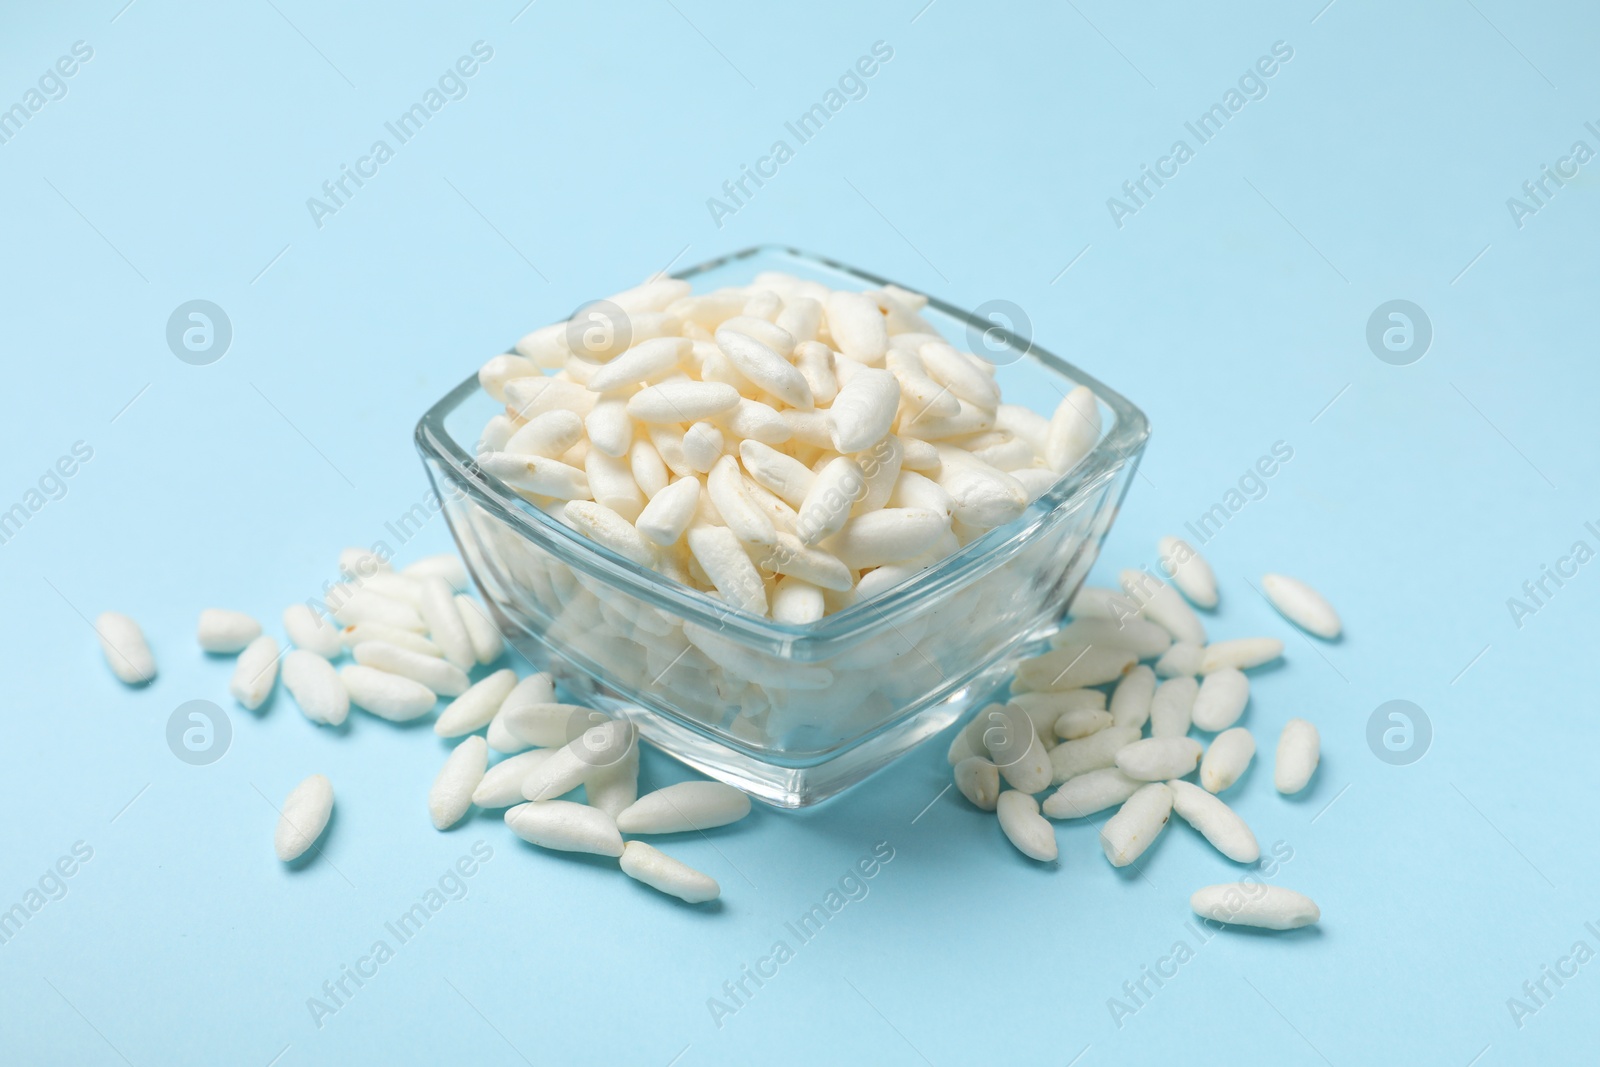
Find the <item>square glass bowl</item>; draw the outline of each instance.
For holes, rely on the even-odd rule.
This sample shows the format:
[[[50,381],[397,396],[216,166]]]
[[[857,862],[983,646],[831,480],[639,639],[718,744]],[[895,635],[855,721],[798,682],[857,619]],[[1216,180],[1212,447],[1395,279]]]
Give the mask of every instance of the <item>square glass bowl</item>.
[[[853,785],[953,722],[1007,682],[1018,662],[1055,630],[1097,555],[1149,436],[1143,412],[1093,377],[994,323],[932,298],[922,314],[948,341],[993,361],[1005,400],[1049,415],[1072,387],[1087,384],[1099,398],[1103,434],[1097,445],[1018,519],[988,532],[897,587],[805,626],[754,616],[632,563],[558,522],[475,464],[475,445],[487,419],[503,409],[470,377],[435,404],[416,426],[415,441],[467,566],[504,634],[530,662],[553,673],[580,701],[635,723],[643,735],[669,754],[778,807],[804,807]],[[880,288],[886,279],[786,247],[762,245],[679,272],[698,292],[750,284],[763,271],[778,271],[844,289]]]

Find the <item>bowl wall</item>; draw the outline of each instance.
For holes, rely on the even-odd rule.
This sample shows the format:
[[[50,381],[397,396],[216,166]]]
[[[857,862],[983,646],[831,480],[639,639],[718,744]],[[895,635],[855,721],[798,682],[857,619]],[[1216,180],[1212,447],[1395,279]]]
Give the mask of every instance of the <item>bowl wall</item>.
[[[1104,434],[1096,449],[1014,522],[990,532],[897,588],[805,627],[750,616],[600,549],[507,489],[472,462],[477,433],[499,406],[470,378],[431,409],[418,425],[417,444],[468,567],[506,636],[534,665],[551,671],[579,699],[636,723],[641,733],[670,754],[777,806],[798,808],[832,796],[907,751],[992,695],[1037,644],[1055,630],[1092,564],[1132,475],[1148,432],[1143,416],[1116,393],[1019,337],[932,301],[923,315],[959,348],[972,349],[967,332],[987,329],[1005,399],[1049,413],[1072,386],[1087,383],[1101,397]],[[764,247],[683,272],[699,290],[750,283],[760,271],[778,270],[843,288],[882,284],[880,279],[790,250]]]

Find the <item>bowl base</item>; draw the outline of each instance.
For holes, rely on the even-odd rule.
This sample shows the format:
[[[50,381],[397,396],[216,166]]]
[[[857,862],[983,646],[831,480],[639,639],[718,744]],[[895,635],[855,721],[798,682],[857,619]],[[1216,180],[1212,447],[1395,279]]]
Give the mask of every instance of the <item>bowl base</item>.
[[[502,611],[491,599],[491,612],[501,632],[525,660],[550,674],[578,702],[634,724],[644,738],[671,757],[715,779],[725,782],[774,807],[788,810],[809,807],[837,795],[941,731],[998,691],[1008,676],[997,670],[978,675],[939,701],[830,756],[789,767],[731,741],[725,741],[629,699],[561,656],[548,642]]]

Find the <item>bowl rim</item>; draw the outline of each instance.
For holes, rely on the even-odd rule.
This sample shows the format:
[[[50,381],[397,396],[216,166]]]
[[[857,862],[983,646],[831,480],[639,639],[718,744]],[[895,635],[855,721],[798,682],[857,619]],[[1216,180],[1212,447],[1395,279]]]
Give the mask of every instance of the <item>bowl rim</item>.
[[[1115,417],[1111,427],[1076,465],[1029,504],[1019,519],[992,529],[890,590],[807,624],[783,623],[738,609],[705,592],[688,587],[602,547],[518,495],[500,479],[480,469],[474,456],[445,427],[446,418],[482,388],[474,372],[427,409],[416,424],[413,440],[424,460],[437,462],[477,504],[583,571],[655,606],[750,645],[787,653],[800,644],[826,649],[894,624],[896,617],[936,598],[937,594],[1007,561],[1043,526],[1094,499],[1093,491],[1128,465],[1136,468],[1151,430],[1146,415],[1128,399],[1093,376],[1027,339],[930,294],[927,305],[956,321],[998,337],[1058,376],[1089,387]],[[785,244],[765,243],[721,255],[672,273],[671,278],[690,280],[736,262],[760,256],[778,256],[845,274],[872,289],[898,283],[833,259]]]

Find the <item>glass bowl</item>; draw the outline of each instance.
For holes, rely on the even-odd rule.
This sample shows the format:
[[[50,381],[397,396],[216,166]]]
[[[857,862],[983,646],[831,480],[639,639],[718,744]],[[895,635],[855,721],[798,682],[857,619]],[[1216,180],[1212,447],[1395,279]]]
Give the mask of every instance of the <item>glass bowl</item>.
[[[958,348],[987,353],[1006,400],[1049,415],[1072,387],[1087,384],[1100,400],[1103,435],[1096,446],[1016,520],[987,533],[891,590],[806,625],[790,625],[742,612],[602,548],[540,510],[475,464],[475,444],[487,419],[502,409],[471,376],[427,410],[414,438],[463,557],[503,633],[530,662],[549,671],[582,702],[634,722],[644,736],[675,758],[781,808],[810,806],[863,779],[984,702],[1008,680],[1018,662],[1054,631],[1092,565],[1131,478],[1149,433],[1143,413],[1100,381],[993,322],[931,298],[922,315]],[[701,291],[750,284],[763,271],[779,271],[844,289],[880,288],[886,279],[787,247],[761,245],[677,273]]]

